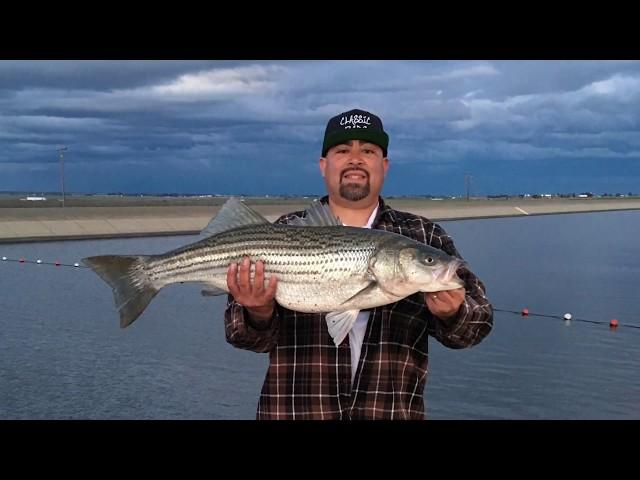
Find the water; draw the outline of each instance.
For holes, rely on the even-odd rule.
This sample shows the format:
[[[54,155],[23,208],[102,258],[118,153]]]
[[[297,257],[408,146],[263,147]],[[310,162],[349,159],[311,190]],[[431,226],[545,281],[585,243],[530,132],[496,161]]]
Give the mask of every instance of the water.
[[[162,290],[132,327],[120,330],[110,289],[88,269],[2,262],[0,266],[0,419],[253,419],[267,363],[267,356],[233,348],[225,342],[222,315],[225,298],[201,297],[199,284],[172,285]],[[532,317],[496,312],[494,331],[478,346],[465,350],[450,350],[430,338],[430,359],[426,395],[429,419],[639,419],[640,411],[640,330],[620,327],[612,332],[607,326]],[[640,324],[640,296],[636,293],[640,272],[640,212],[634,211],[442,222],[462,254],[483,281],[496,308],[559,315],[569,312],[578,318]],[[85,256],[112,253],[159,253],[192,241],[197,237],[178,236],[149,238],[0,245],[0,256],[75,263]]]

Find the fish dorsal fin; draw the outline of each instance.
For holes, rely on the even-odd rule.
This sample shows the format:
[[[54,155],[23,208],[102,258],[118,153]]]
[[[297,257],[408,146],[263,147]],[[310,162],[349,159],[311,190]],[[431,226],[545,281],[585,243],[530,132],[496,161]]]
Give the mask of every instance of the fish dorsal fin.
[[[201,232],[201,234],[212,235],[236,228],[251,225],[261,225],[270,223],[267,219],[243,203],[238,198],[232,197],[227,200],[218,213]]]
[[[307,227],[316,226],[341,226],[342,224],[339,218],[334,215],[329,206],[319,201],[314,201],[306,211],[306,216],[302,218],[298,216],[289,222],[290,225],[307,226]]]

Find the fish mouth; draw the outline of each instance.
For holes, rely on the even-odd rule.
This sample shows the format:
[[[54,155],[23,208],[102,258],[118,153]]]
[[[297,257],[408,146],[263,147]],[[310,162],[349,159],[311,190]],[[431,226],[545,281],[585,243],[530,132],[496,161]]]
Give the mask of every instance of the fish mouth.
[[[456,258],[448,264],[446,268],[443,268],[437,278],[440,283],[448,287],[455,288],[459,288],[464,286],[464,282],[458,277],[457,272],[458,268],[459,268],[467,263],[462,260]]]

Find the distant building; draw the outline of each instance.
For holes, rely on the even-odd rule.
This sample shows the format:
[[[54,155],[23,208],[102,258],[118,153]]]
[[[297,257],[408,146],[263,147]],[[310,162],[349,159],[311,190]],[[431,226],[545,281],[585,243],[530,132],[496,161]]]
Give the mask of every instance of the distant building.
[[[21,200],[34,201],[46,201],[46,197],[30,196],[28,196],[24,199]]]

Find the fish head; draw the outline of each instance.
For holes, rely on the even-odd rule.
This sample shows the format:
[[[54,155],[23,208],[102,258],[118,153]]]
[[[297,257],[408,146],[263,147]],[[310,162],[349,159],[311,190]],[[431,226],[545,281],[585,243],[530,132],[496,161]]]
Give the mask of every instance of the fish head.
[[[466,262],[435,248],[406,238],[402,238],[385,244],[376,254],[370,270],[383,289],[399,297],[406,297],[419,291],[426,292],[456,289],[465,285],[457,275],[456,270]]]
[[[422,244],[401,249],[398,255],[398,269],[403,279],[403,283],[414,291],[428,292],[448,290],[464,287],[464,282],[457,276],[457,271],[465,262],[438,249]]]

